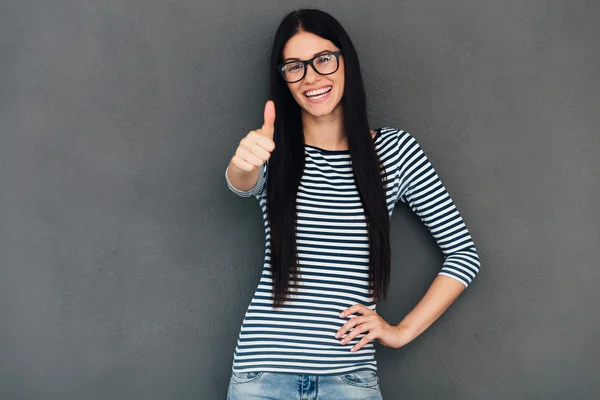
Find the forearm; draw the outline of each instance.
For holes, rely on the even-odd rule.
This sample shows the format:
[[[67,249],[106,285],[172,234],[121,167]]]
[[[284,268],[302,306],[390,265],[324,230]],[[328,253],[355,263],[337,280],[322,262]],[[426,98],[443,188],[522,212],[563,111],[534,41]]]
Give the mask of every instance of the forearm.
[[[233,187],[241,191],[245,191],[249,190],[254,187],[257,182],[259,175],[258,169],[255,169],[249,172],[242,170],[235,165],[231,161],[226,170],[226,174],[227,178]]]
[[[430,287],[424,296],[411,312],[406,315],[405,317],[397,326],[410,332],[412,337],[411,340],[417,337],[429,327],[434,321],[438,319],[463,291],[466,287],[461,282],[443,275],[438,275],[434,280]]]

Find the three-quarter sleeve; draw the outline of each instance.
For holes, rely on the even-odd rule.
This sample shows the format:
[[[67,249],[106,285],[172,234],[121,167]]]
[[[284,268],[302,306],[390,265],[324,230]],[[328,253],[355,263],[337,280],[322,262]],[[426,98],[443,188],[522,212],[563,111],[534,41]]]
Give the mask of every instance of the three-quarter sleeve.
[[[443,266],[437,275],[443,275],[459,281],[467,287],[472,281],[480,270],[480,260],[475,245],[462,217],[455,204],[430,161],[415,138],[407,132],[400,131],[398,137],[398,174],[400,181],[397,201],[405,202],[416,213],[435,239],[444,256]]]
[[[258,199],[263,193],[265,188],[268,175],[268,159],[259,167],[258,172],[258,178],[256,183],[251,189],[244,191],[236,189],[231,183],[227,177],[227,173],[229,166],[226,169],[225,173],[225,177],[227,185],[231,191],[238,195],[242,197],[247,197],[254,196]]]

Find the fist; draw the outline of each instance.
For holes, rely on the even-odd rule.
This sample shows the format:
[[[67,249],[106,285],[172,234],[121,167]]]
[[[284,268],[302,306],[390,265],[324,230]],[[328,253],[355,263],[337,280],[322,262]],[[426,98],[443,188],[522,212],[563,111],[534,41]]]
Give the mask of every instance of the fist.
[[[273,100],[267,100],[264,111],[264,121],[263,126],[259,129],[250,131],[240,142],[231,161],[235,166],[242,170],[249,172],[259,168],[262,164],[270,158],[271,152],[275,149],[275,144],[273,140],[275,113],[275,108]]]

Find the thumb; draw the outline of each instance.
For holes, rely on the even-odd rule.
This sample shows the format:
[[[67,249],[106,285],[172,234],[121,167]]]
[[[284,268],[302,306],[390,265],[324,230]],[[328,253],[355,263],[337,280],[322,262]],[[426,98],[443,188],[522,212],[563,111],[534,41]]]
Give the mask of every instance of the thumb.
[[[264,123],[261,129],[264,135],[269,137],[269,138],[273,139],[274,130],[275,110],[275,106],[273,100],[267,100],[264,111]]]

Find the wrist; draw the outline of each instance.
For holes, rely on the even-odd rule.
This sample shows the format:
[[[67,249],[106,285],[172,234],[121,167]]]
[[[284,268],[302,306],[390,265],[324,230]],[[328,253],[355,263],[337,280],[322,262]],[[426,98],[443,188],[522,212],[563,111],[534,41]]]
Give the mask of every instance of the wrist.
[[[395,327],[399,335],[404,343],[405,344],[413,340],[417,335],[417,330],[412,326],[403,321],[399,322]]]

